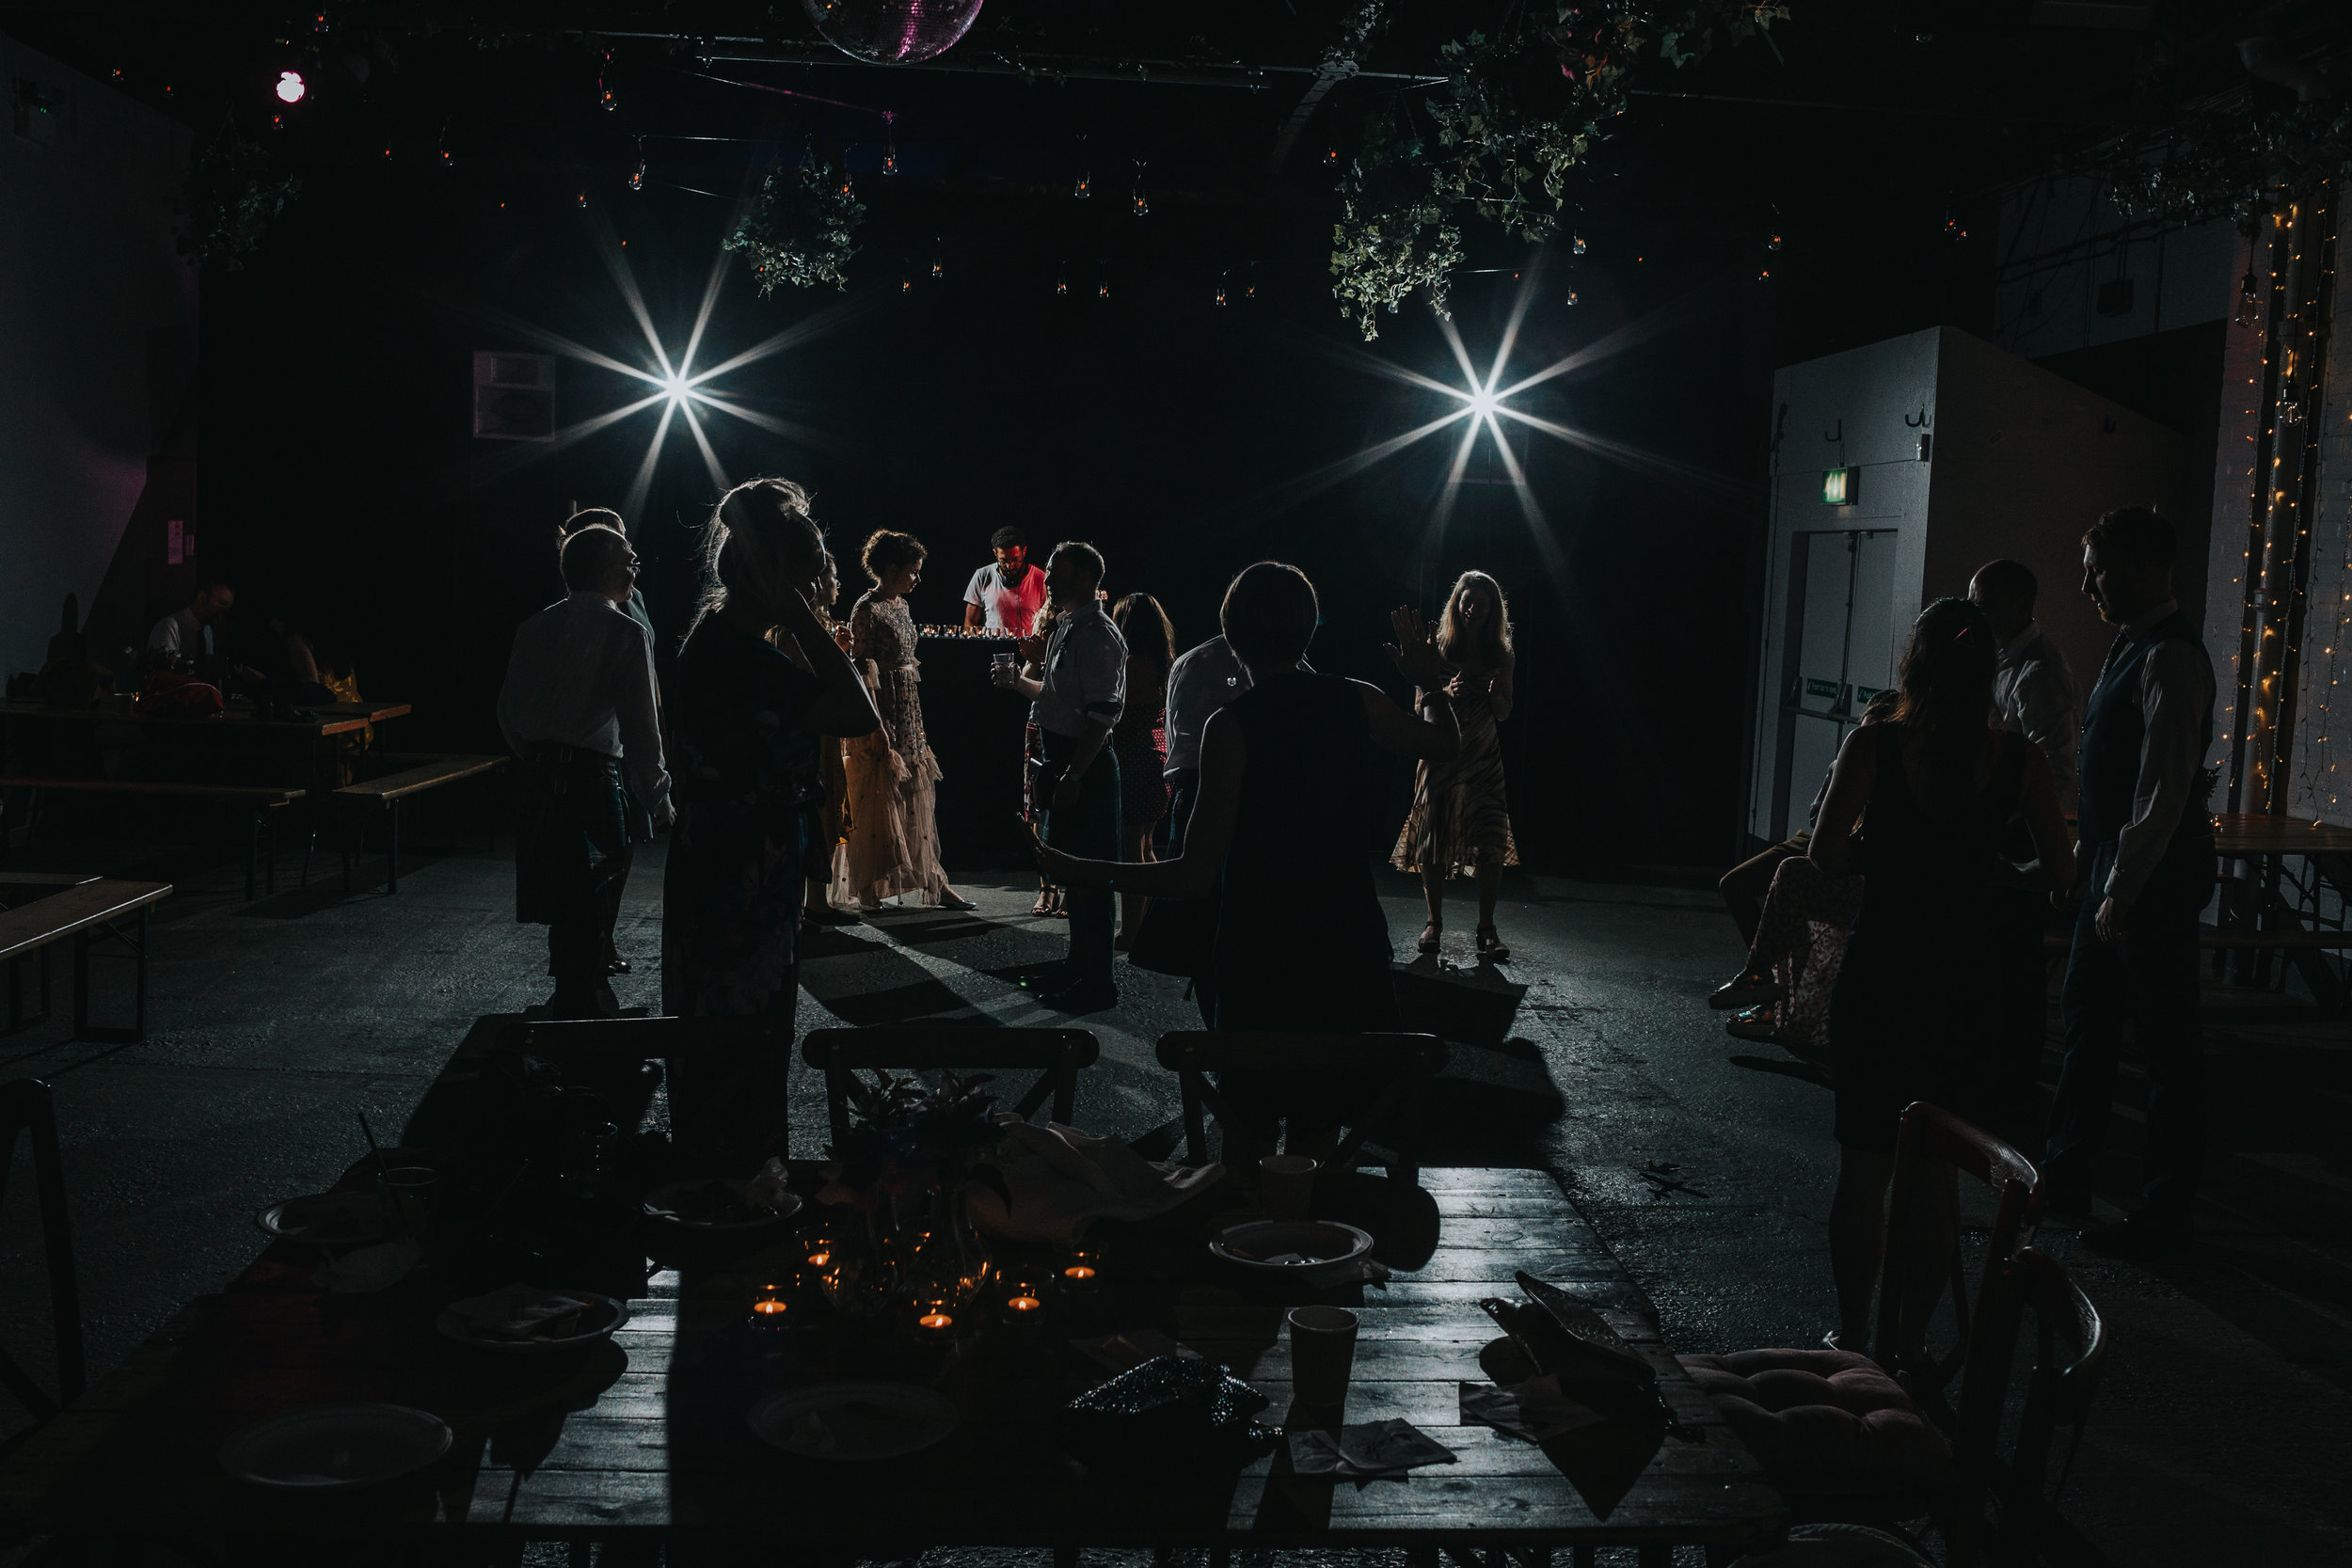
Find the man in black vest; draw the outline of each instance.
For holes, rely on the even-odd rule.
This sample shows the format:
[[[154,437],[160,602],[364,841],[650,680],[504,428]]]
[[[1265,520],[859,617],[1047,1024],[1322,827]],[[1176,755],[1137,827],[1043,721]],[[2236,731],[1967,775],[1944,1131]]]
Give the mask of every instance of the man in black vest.
[[[2086,532],[2084,589],[2119,633],[2086,705],[2079,752],[2081,791],[2076,860],[2082,899],[2062,993],[2065,1053],[2043,1164],[2050,1209],[2057,1213],[2087,1214],[2095,1167],[2110,1118],[2122,1024],[2128,1016],[2148,1076],[2142,1207],[2122,1225],[2085,1238],[2102,1250],[2153,1253],[2182,1245],[2206,1140],[2199,1016],[2199,917],[2215,888],[2216,858],[2207,800],[2215,677],[2200,634],[2171,595],[2176,543],[2170,523],[2146,508],[2122,508],[2105,515]]]

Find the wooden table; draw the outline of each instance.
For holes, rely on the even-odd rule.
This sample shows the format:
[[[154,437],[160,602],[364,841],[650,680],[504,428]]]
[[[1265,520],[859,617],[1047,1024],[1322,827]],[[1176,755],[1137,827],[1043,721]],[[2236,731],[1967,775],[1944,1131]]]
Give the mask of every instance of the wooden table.
[[[53,943],[71,937],[73,943],[74,1038],[133,1043],[143,1038],[148,909],[173,892],[171,884],[89,878],[72,874],[0,873],[0,961],[9,968],[9,1032],[23,1026],[16,961],[37,952],[40,955],[40,1019],[49,1011],[48,950]],[[88,983],[90,943],[106,936],[129,950],[135,967],[134,1023],[129,1029],[92,1026],[89,1022]],[[135,915],[134,927],[126,931],[119,923]]]
[[[2352,828],[2265,815],[2225,814],[2214,817],[2216,849],[2221,860],[2247,862],[2246,875],[2224,879],[2216,935],[2233,939],[2241,978],[2267,984],[2274,951],[2296,967],[2324,1010],[2340,1013],[2352,1006],[2352,994],[2321,956],[2322,951],[2352,944],[2343,930],[2305,925],[2305,911],[2280,893],[2285,859],[2299,857],[2307,861],[2313,885],[2304,890],[2306,903],[2314,902],[2318,885],[2332,885],[2342,899],[2352,900]],[[2231,960],[2217,952],[2216,974]]]
[[[335,738],[412,713],[406,703],[323,704],[303,708],[314,718],[260,721],[250,706],[230,707],[215,718],[198,720],[165,717],[155,712],[125,713],[110,707],[88,710],[59,710],[30,700],[0,701],[0,727],[30,722],[93,730],[102,725],[133,726],[157,741],[177,737],[208,746],[235,745],[257,776],[238,782],[282,784],[312,791],[332,790],[340,781],[334,777]]]
[[[909,1348],[861,1355],[849,1334],[817,1325],[765,1338],[745,1326],[750,1282],[787,1261],[659,1272],[611,1344],[557,1357],[497,1356],[438,1339],[429,1323],[439,1297],[411,1286],[369,1298],[266,1288],[199,1298],[0,1466],[0,1524],[91,1536],[375,1540],[397,1534],[646,1542],[687,1539],[872,1550],[982,1544],[1013,1546],[1481,1546],[1529,1550],[1632,1544],[1649,1560],[1676,1543],[1732,1547],[1775,1538],[1788,1522],[1780,1497],[1661,1343],[1639,1293],[1547,1175],[1530,1170],[1425,1170],[1438,1239],[1388,1285],[1312,1292],[1263,1282],[1210,1259],[1200,1240],[1234,1216],[1236,1195],[1214,1191],[1163,1220],[1112,1230],[1101,1294],[1056,1299],[1047,1323],[979,1336],[943,1367]],[[1052,1412],[1105,1375],[1067,1347],[1072,1335],[1156,1324],[1235,1370],[1272,1398],[1264,1420],[1327,1425],[1332,1416],[1292,1406],[1281,1310],[1306,1298],[1356,1306],[1362,1324],[1345,1421],[1408,1417],[1460,1457],[1399,1480],[1334,1482],[1294,1476],[1284,1449],[1244,1468],[1148,1484],[1088,1473],[1053,1441]],[[1515,1292],[1511,1270],[1525,1267],[1589,1296],[1653,1363],[1683,1433],[1654,1425],[1591,1429],[1549,1451],[1458,1420],[1458,1382],[1484,1380],[1478,1354],[1496,1334],[1476,1300]],[[458,1432],[450,1455],[406,1481],[304,1504],[265,1496],[225,1478],[214,1459],[224,1438],[253,1420],[341,1400],[382,1400],[435,1410]],[[849,1374],[934,1381],[961,1409],[960,1427],[936,1448],[897,1462],[858,1466],[801,1461],[764,1445],[746,1428],[745,1413],[769,1392]]]

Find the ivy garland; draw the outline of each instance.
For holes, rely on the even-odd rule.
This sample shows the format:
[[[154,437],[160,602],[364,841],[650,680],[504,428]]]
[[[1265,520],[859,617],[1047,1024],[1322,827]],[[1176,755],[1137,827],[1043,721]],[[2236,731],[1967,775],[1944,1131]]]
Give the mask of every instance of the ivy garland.
[[[2127,218],[2201,221],[2225,215],[2234,219],[2241,232],[2251,237],[2264,215],[2312,192],[2319,183],[2352,172],[2352,107],[2339,102],[2300,102],[2250,110],[2247,103],[2201,114],[2170,135],[2161,155],[2135,146],[2114,148],[2095,171],[2109,180],[2113,203]]]
[[[723,243],[726,249],[743,251],[752,264],[759,293],[764,299],[780,285],[809,289],[827,282],[846,291],[848,263],[857,251],[853,237],[866,211],[847,188],[847,179],[814,155],[794,168],[771,168],[731,235]]]
[[[1420,133],[1401,94],[1373,115],[1361,150],[1343,176],[1331,262],[1335,294],[1367,341],[1377,338],[1376,312],[1393,312],[1413,290],[1426,288],[1439,315],[1448,314],[1447,277],[1462,261],[1461,211],[1534,243],[1556,232],[1568,172],[1606,136],[1605,124],[1627,108],[1629,72],[1649,50],[1677,67],[1702,59],[1717,46],[1767,36],[1772,22],[1788,17],[1788,6],[1765,0],[1679,0],[1662,8],[1645,0],[1602,0],[1598,5],[1542,7],[1496,38],[1475,32],[1442,46],[1448,78],[1420,108],[1431,130]],[[1353,14],[1334,52],[1359,50],[1379,24],[1377,0]]]
[[[204,272],[238,272],[257,248],[270,224],[301,191],[297,177],[274,175],[266,153],[228,126],[194,163],[183,201],[187,221],[176,245]]]

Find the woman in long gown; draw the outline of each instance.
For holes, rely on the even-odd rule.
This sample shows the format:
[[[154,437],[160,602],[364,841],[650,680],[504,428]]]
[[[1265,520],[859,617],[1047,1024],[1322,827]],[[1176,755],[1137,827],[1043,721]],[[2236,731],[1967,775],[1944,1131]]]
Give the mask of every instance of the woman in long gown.
[[[1497,727],[1512,709],[1515,660],[1507,606],[1497,580],[1481,571],[1463,573],[1451,591],[1437,636],[1437,648],[1449,672],[1442,686],[1459,724],[1461,745],[1452,761],[1417,767],[1413,803],[1391,855],[1391,863],[1421,878],[1429,917],[1417,944],[1422,954],[1436,954],[1442,942],[1444,881],[1460,873],[1475,875],[1479,908],[1474,947],[1481,961],[1502,962],[1510,958],[1494,923],[1502,870],[1518,863],[1506,805],[1504,774]],[[1416,700],[1425,704],[1434,693],[1425,688]]]
[[[1216,898],[1219,913],[1211,963],[1215,1029],[1380,1031],[1399,1028],[1389,933],[1364,847],[1376,829],[1382,749],[1438,763],[1454,756],[1459,740],[1433,634],[1416,612],[1401,608],[1391,618],[1398,641],[1386,650],[1402,673],[1434,694],[1416,714],[1368,684],[1297,668],[1315,631],[1318,606],[1312,584],[1292,565],[1262,562],[1244,570],[1229,588],[1220,615],[1226,641],[1252,679],[1251,689],[1217,711],[1203,729],[1200,793],[1179,856],[1144,864],[1075,859],[1039,846],[1040,869],[1058,882],[1089,883],[1154,897]],[[1219,1090],[1263,1138],[1275,1120],[1287,1121],[1294,1145],[1329,1128],[1346,1109],[1323,1086],[1276,1074],[1226,1074]]]
[[[1166,711],[1168,677],[1175,655],[1173,628],[1164,610],[1151,594],[1136,593],[1122,597],[1113,609],[1112,619],[1127,641],[1126,699],[1112,736],[1121,781],[1121,832],[1124,841],[1122,859],[1139,863],[1152,860],[1155,830],[1168,812]],[[1120,927],[1113,945],[1121,952],[1130,949],[1149,901],[1140,895],[1121,894]]]
[[[714,511],[706,546],[706,598],[677,657],[667,711],[675,814],[664,879],[663,1012],[677,1016],[794,1015],[797,991],[797,943],[809,808],[821,785],[818,750],[827,737],[870,735],[880,723],[863,680],[810,607],[826,552],[801,486],[765,478],[735,486]],[[670,1094],[673,1123],[682,1129],[727,1076],[724,1063],[682,1059],[671,1063]],[[772,628],[794,641],[808,657],[814,673],[803,671],[767,640]],[[763,1064],[770,1095],[780,1093],[784,1063]]]
[[[874,587],[860,598],[849,620],[852,652],[869,670],[882,727],[873,736],[848,749],[846,767],[850,828],[835,862],[834,899],[871,911],[889,897],[959,910],[976,907],[950,888],[942,864],[935,813],[935,785],[942,775],[926,738],[920,698],[915,628],[904,596],[919,582],[927,547],[910,534],[882,529],[868,537],[860,559]]]
[[[848,832],[847,784],[842,741],[823,736],[818,747],[818,799],[812,804],[805,858],[804,922],[822,925],[857,925],[858,915],[833,905],[830,895],[835,852]],[[828,549],[812,605],[820,623],[837,644],[846,641],[848,629],[834,621],[830,613],[839,595],[839,575],[836,561]],[[790,637],[771,636],[771,641],[804,672],[815,673],[814,661]]]
[[[1982,1089],[1985,1042],[1994,1037],[1995,967],[1987,947],[1986,895],[1994,879],[2057,891],[2072,882],[2073,850],[2045,759],[2030,741],[1989,724],[1997,642],[1980,609],[1962,598],[1933,602],[1916,620],[1899,671],[1899,698],[1890,720],[1859,725],[1840,747],[1808,853],[1832,877],[1864,877],[1860,905],[1831,998],[1828,1020],[1841,1164],[1829,1216],[1832,1265],[1839,1305],[1838,1345],[1859,1351],[1867,1345],[1898,1130],[1904,1107],[1921,1099],[1965,1116]],[[2022,868],[2004,860],[1999,848],[2007,823],[2023,812],[2037,857]],[[1939,1211],[1919,1217],[1941,1225]]]

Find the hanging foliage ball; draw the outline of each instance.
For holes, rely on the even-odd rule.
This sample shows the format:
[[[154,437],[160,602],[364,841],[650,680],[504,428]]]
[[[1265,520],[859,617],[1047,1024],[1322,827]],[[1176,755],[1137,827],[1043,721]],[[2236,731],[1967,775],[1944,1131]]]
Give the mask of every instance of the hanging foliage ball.
[[[908,63],[928,60],[946,51],[964,37],[980,11],[983,0],[803,0],[803,8],[828,41],[855,57],[878,63]]]

